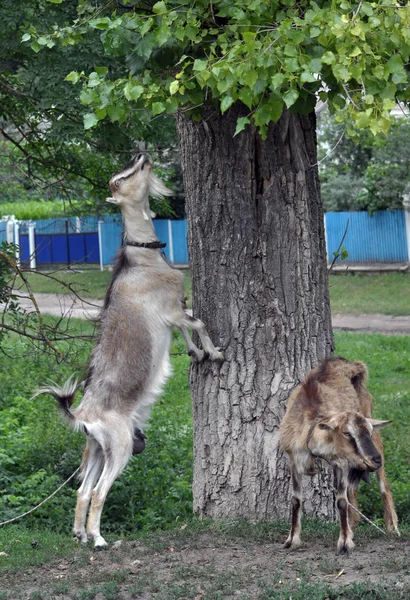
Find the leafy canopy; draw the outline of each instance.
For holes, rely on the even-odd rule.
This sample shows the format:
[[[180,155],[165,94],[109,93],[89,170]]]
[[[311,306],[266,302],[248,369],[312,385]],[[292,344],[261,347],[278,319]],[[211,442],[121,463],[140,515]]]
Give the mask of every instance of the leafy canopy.
[[[79,44],[62,44],[55,48],[53,41],[43,45],[45,39],[43,35],[77,19],[77,0],[68,0],[63,3],[52,3],[46,0],[1,0],[0,46],[5,51],[0,54],[0,185],[2,193],[0,201],[16,202],[32,200],[63,200],[65,211],[73,213],[105,212],[110,209],[105,201],[108,191],[107,183],[113,171],[122,168],[132,154],[140,150],[139,140],[144,140],[145,147],[151,151],[169,178],[169,158],[162,150],[176,145],[174,119],[164,116],[152,126],[147,119],[142,120],[136,111],[125,127],[114,120],[101,121],[91,130],[84,130],[84,116],[89,110],[79,102],[79,88],[64,79],[73,68],[90,74],[97,64],[110,69],[111,77],[117,79],[128,74],[127,68],[116,57],[105,54],[100,39],[101,31],[91,29]],[[160,214],[170,214],[169,202],[161,202],[152,207]],[[29,30],[37,31],[37,42],[31,41],[31,45],[21,41],[30,37]],[[43,48],[43,52],[33,52],[33,49]]]
[[[335,118],[322,111],[318,120],[319,171],[321,178],[321,194],[325,211],[367,210],[371,214],[378,210],[403,209],[403,201],[410,188],[410,122],[403,118],[396,118],[393,122],[388,134],[374,137],[369,131],[360,131],[354,140],[344,135],[345,127],[337,123]]]
[[[388,131],[391,119],[390,112],[398,101],[409,101],[410,9],[408,3],[386,0],[373,2],[348,0],[299,1],[289,0],[216,0],[212,2],[183,0],[100,2],[78,0],[77,17],[69,26],[55,28],[52,33],[40,33],[32,26],[22,38],[36,51],[59,44],[71,45],[82,42],[89,33],[99,31],[105,54],[126,62],[128,70],[127,76],[116,79],[109,67],[97,68],[89,72],[72,71],[66,78],[74,83],[83,82],[81,101],[90,108],[83,120],[87,130],[108,117],[112,121],[125,122],[132,110],[149,108],[153,116],[175,112],[180,107],[192,109],[194,117],[199,118],[201,104],[211,101],[217,102],[223,114],[234,102],[240,101],[249,108],[249,115],[238,120],[237,133],[252,121],[265,135],[269,121],[277,121],[285,108],[304,113],[313,110],[318,98],[328,102],[331,111],[344,110],[350,132],[368,128],[375,134]],[[60,4],[65,0],[48,0]]]

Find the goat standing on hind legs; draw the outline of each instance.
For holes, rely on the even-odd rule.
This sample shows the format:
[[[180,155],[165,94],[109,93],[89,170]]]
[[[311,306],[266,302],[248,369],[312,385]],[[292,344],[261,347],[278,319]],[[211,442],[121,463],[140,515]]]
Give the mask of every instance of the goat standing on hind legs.
[[[311,371],[304,382],[296,388],[290,397],[287,410],[280,428],[280,446],[287,453],[290,464],[293,486],[291,528],[285,547],[294,549],[300,546],[301,517],[301,479],[304,474],[312,476],[319,472],[322,459],[333,467],[336,492],[336,503],[340,520],[340,533],[337,545],[337,553],[349,553],[353,548],[353,531],[359,516],[349,506],[357,507],[356,490],[362,478],[369,483],[369,473],[375,470],[384,507],[384,519],[386,528],[399,534],[393,499],[384,469],[381,436],[376,430],[392,422],[372,419],[372,398],[365,386],[368,370],[363,363],[350,361],[339,357],[323,361],[319,367]]]
[[[124,225],[124,245],[120,250],[101,314],[99,339],[93,351],[82,400],[78,408],[71,410],[75,392],[79,385],[70,379],[61,388],[54,384],[40,389],[37,393],[50,393],[57,399],[59,406],[75,428],[85,432],[87,441],[82,464],[82,486],[78,489],[73,535],[83,542],[93,538],[95,546],[101,548],[107,545],[100,532],[100,522],[103,506],[110,488],[126,465],[131,455],[143,451],[145,444],[142,428],[149,415],[149,409],[158,397],[170,372],[169,351],[173,327],[180,328],[190,353],[199,361],[206,359],[223,360],[223,356],[210,339],[202,322],[186,314],[182,273],[170,268],[163,258],[160,250],[163,246],[156,237],[149,206],[149,194],[159,197],[169,195],[169,191],[153,173],[150,157],[140,153],[123,171],[113,176],[109,185],[114,197],[106,199],[121,208]],[[196,329],[204,350],[198,349],[189,336],[188,328]],[[85,524],[90,501],[87,529]]]

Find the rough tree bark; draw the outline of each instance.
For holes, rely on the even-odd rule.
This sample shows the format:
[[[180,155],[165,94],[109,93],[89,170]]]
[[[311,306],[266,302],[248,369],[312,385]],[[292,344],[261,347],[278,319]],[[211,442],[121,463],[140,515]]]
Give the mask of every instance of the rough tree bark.
[[[247,109],[237,103],[223,116],[214,108],[205,109],[201,123],[180,112],[177,121],[185,185],[189,248],[192,274],[194,314],[204,321],[215,344],[223,349],[226,359],[223,364],[207,362],[191,368],[194,430],[194,510],[205,516],[216,517],[283,518],[289,515],[290,478],[286,460],[278,448],[279,426],[291,390],[319,360],[332,353],[333,347],[328,291],[324,231],[317,167],[315,116],[295,116],[286,111],[276,125],[271,125],[265,142],[251,126],[234,137],[237,118],[247,114]],[[304,512],[310,515],[334,518],[332,483],[328,474],[313,478],[304,501]]]

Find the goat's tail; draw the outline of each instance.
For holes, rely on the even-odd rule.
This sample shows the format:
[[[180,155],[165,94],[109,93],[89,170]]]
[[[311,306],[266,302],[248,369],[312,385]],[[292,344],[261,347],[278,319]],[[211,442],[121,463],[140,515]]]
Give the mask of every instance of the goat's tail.
[[[56,400],[59,408],[66,418],[67,417],[74,426],[77,421],[71,410],[71,406],[74,400],[75,393],[81,384],[73,375],[61,386],[50,380],[48,385],[39,388],[32,398],[36,397],[41,394],[46,393],[51,394]]]

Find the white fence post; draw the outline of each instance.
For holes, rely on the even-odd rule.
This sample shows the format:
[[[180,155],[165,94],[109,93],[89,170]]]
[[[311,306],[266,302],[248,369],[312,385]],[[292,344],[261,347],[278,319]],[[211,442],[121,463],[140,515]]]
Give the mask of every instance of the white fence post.
[[[18,266],[20,267],[21,263],[20,258],[20,225],[18,221],[15,221],[14,226],[14,242],[17,247],[16,250],[16,261]]]
[[[102,228],[104,221],[100,219],[98,221],[98,242],[99,248],[100,266],[100,270],[103,271],[104,270],[103,255],[102,234]]]
[[[13,216],[9,216],[7,221],[6,228],[7,243],[14,243],[14,225],[15,219],[14,214]]]
[[[174,258],[173,243],[172,220],[168,220],[168,231],[169,249],[170,263],[174,264]]]
[[[28,225],[29,250],[30,264],[30,269],[35,270],[36,268],[36,259],[35,236],[35,222],[31,221],[30,221]]]

